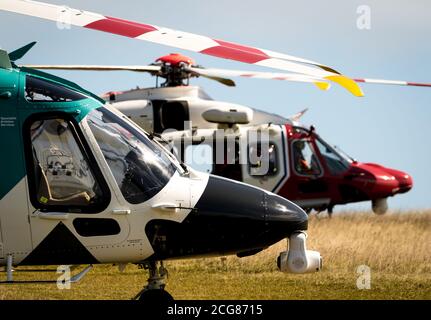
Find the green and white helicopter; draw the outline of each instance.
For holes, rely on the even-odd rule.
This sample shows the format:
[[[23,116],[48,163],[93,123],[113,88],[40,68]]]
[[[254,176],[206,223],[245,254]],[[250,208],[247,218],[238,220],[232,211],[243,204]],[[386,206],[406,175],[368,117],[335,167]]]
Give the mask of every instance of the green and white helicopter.
[[[296,273],[314,272],[320,270],[322,261],[320,253],[306,249],[307,214],[299,207],[286,199],[259,188],[224,178],[198,172],[179,162],[160,143],[103,100],[72,82],[34,69],[18,66],[14,63],[29,51],[34,42],[10,53],[0,51],[0,174],[0,265],[6,267],[7,283],[13,283],[12,269],[24,265],[73,265],[111,263],[123,266],[129,263],[141,265],[149,269],[148,283],[136,297],[142,299],[156,296],[171,297],[164,289],[166,274],[162,261],[172,259],[236,254],[240,257],[254,254],[283,239],[288,239],[288,249],[279,255],[277,262],[280,271]],[[100,15],[94,13],[31,1],[1,0],[0,9],[56,21],[66,13],[71,24],[168,45],[228,59],[301,73],[306,77],[313,77],[324,82],[333,81],[345,87],[355,95],[362,96],[362,91],[354,81],[330,68],[311,61],[274,52],[192,34]],[[73,278],[78,279],[88,271],[89,267]]]

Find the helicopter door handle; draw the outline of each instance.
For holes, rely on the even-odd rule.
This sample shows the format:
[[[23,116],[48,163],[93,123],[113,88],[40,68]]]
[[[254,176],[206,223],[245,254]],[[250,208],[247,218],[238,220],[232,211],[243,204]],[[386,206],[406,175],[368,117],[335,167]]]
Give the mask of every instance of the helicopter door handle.
[[[46,212],[42,212],[37,215],[37,216],[42,219],[53,220],[67,220],[69,217],[69,213],[65,213],[59,212],[60,213]]]
[[[113,215],[129,215],[131,212],[131,210],[129,209],[113,209],[112,212]]]
[[[153,209],[157,209],[165,212],[169,212],[176,213],[180,211],[181,210],[189,210],[192,208],[183,207],[180,205],[179,207],[178,204],[172,203],[160,203],[152,206]]]
[[[0,93],[0,99],[10,99],[12,95],[13,94],[9,91],[3,91],[1,92]]]
[[[168,203],[159,203],[161,204],[156,204],[152,206],[152,208],[162,210],[160,211],[170,212],[174,212],[174,213],[178,212],[178,208],[179,209],[176,204]]]

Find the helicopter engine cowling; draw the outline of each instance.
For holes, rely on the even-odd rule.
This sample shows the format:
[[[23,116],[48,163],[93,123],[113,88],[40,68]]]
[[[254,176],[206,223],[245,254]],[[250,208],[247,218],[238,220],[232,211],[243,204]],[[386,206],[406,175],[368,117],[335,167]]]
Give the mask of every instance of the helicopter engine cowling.
[[[217,108],[209,109],[202,113],[202,116],[206,121],[214,123],[231,124],[246,124],[250,123],[253,117],[253,113],[252,109],[245,107],[240,108],[234,108],[236,109],[231,108],[227,109],[221,108]]]
[[[319,271],[322,267],[322,260],[321,256],[319,252],[310,250],[306,250],[306,234],[303,232],[299,232],[291,235],[288,241],[288,250],[280,253],[279,257],[277,259],[277,265],[280,271],[290,273],[310,273]]]

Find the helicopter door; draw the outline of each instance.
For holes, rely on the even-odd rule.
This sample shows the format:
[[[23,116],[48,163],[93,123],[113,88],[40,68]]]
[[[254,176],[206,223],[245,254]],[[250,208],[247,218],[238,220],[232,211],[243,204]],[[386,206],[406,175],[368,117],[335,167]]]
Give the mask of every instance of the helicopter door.
[[[190,120],[188,104],[186,101],[172,101],[156,100],[152,100],[153,107],[154,121],[154,133],[162,133],[166,130],[170,130],[174,129],[180,131],[185,130],[185,122],[191,121]]]
[[[239,138],[236,136],[222,136],[218,141],[215,133],[213,137],[206,139],[202,137],[194,139],[181,138],[181,146],[180,159],[190,166],[194,169],[203,172],[209,173],[220,176],[239,181],[242,181],[242,166],[240,162],[240,149]]]
[[[248,141],[244,141],[243,146],[247,146],[241,153],[243,163],[247,163],[243,167],[243,182],[251,184],[273,192],[278,192],[289,176],[288,161],[288,154],[284,131],[284,126],[276,125],[272,125],[268,131],[268,139],[260,141],[252,138],[250,134],[243,135],[243,139],[248,139]]]
[[[82,133],[77,122],[71,116],[64,113],[39,113],[31,116],[25,121],[23,130],[28,178],[28,187],[30,191],[31,213],[30,218],[34,250],[24,259],[23,264],[41,264],[49,262],[53,264],[62,261],[61,256],[68,252],[70,263],[96,263],[95,258],[88,252],[84,246],[91,245],[100,236],[105,236],[105,243],[108,236],[115,236],[120,233],[122,229],[116,219],[101,217],[94,218],[88,215],[103,212],[110,202],[110,191]]]
[[[291,141],[291,164],[294,175],[291,186],[295,186],[294,190],[290,191],[291,195],[296,194],[301,200],[296,202],[303,207],[320,207],[326,205],[328,201],[328,197],[329,187],[327,181],[324,177],[324,168],[320,161],[312,140],[308,135],[295,138]]]
[[[225,136],[222,143],[218,143],[215,140],[215,146],[213,154],[213,170],[212,174],[228,178],[234,180],[239,181],[243,181],[242,170],[242,165],[240,161],[240,142],[238,137],[234,136]],[[221,148],[221,153],[220,151],[218,148]]]

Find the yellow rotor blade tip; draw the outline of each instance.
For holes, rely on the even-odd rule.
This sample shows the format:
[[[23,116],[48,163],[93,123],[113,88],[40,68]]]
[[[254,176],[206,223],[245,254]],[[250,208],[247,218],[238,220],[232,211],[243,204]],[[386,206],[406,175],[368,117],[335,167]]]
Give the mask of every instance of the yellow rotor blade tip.
[[[329,90],[331,85],[329,84],[331,83],[325,82],[314,82],[314,83],[320,90],[324,90],[325,91]]]
[[[358,97],[360,97],[364,96],[364,94],[361,88],[356,82],[349,78],[342,75],[335,75],[331,76],[328,76],[324,78],[331,81],[332,81],[338,84],[346,89],[354,95]]]

